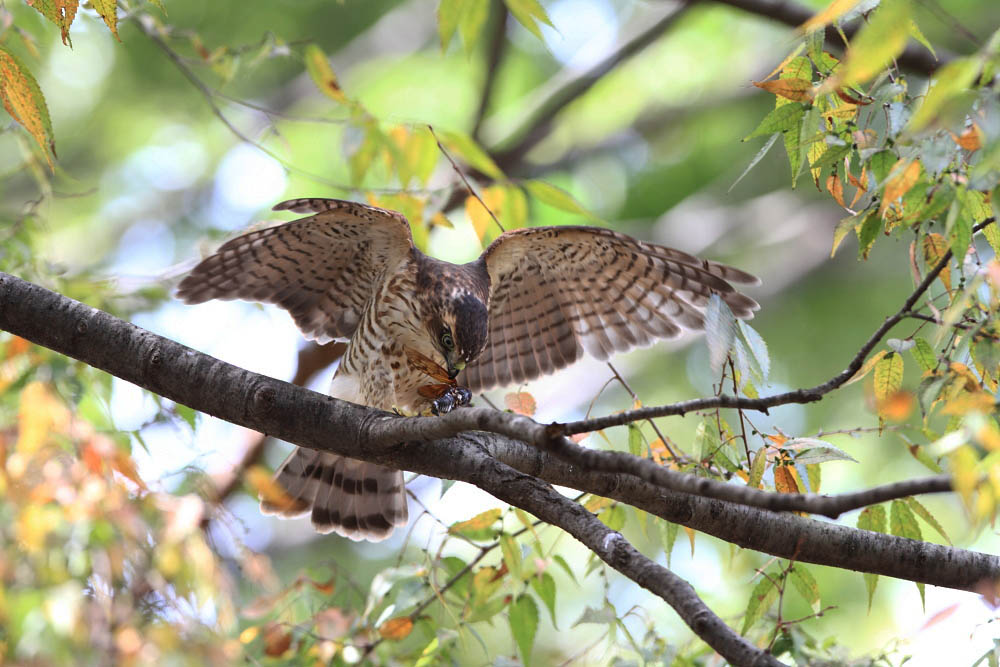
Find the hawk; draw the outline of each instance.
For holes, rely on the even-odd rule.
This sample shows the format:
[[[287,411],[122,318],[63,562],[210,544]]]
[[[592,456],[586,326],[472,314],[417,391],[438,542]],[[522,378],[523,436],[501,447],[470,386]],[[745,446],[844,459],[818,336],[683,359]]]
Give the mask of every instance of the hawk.
[[[704,327],[703,310],[712,294],[718,294],[738,318],[749,319],[760,306],[730,283],[755,284],[758,278],[737,269],[606,229],[581,226],[532,227],[503,233],[474,261],[461,266],[426,256],[414,246],[408,221],[399,213],[349,201],[308,198],[284,201],[273,208],[311,215],[288,223],[248,233],[229,241],[193,269],[178,286],[178,297],[191,305],[213,299],[241,299],[275,304],[288,311],[305,336],[320,343],[336,340],[349,342],[329,389],[332,397],[368,406],[410,414],[439,413],[468,402],[471,394],[501,385],[520,384],[570,365],[586,353],[598,359]],[[280,507],[263,499],[262,511],[291,517],[309,512],[318,532],[335,532],[352,539],[382,540],[408,519],[402,471],[323,452],[297,447],[279,467],[275,478],[291,500]]]

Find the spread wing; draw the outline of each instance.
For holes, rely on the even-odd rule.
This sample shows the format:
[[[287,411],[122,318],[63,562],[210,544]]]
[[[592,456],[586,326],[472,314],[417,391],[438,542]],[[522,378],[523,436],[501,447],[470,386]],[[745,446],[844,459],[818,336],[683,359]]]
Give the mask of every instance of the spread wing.
[[[504,233],[482,254],[491,282],[489,335],[485,351],[466,368],[459,382],[474,391],[530,380],[564,367],[580,359],[585,352],[602,361],[619,352],[681,334],[681,328],[703,329],[703,309],[712,293],[719,294],[738,318],[749,319],[759,307],[754,300],[736,291],[730,282],[753,284],[759,280],[743,271],[601,228],[568,226],[530,228]]]
[[[351,336],[385,269],[407,259],[414,248],[409,223],[401,214],[357,203],[332,199],[307,198],[284,201],[273,209],[314,214],[285,224],[248,233],[229,241],[193,269],[179,285],[177,296],[188,303],[199,303],[212,299],[240,299],[276,304],[288,311],[305,336],[321,343],[334,339],[345,340]]]

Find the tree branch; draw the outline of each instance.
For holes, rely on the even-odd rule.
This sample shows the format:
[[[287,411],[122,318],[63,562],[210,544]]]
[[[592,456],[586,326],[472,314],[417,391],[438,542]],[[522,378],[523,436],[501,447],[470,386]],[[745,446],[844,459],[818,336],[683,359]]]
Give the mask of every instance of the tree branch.
[[[509,146],[494,153],[494,160],[502,170],[507,171],[514,165],[523,163],[525,155],[550,133],[552,123],[557,115],[572,102],[584,94],[605,75],[623,62],[644,49],[658,39],[675,24],[678,19],[686,13],[691,5],[684,5],[667,15],[623,45],[616,51],[581,76],[570,81],[556,90],[540,104],[531,116],[503,142]]]
[[[509,14],[505,4],[499,0],[494,0],[492,4],[494,17],[493,31],[490,37],[485,68],[485,76],[481,95],[470,135],[474,140],[479,141],[480,131],[491,101],[498,71],[507,44],[506,33]]]
[[[529,475],[544,477],[545,481],[619,499],[673,521],[746,547],[788,558],[882,574],[964,590],[974,590],[979,581],[1000,576],[1000,560],[989,555],[847,528],[791,515],[781,515],[711,499],[669,492],[634,477],[579,469],[552,458],[538,448],[497,434],[467,433],[463,437],[397,445],[385,438],[397,437],[396,443],[433,435],[435,429],[451,432],[462,419],[506,428],[522,423],[528,440],[547,429],[529,419],[485,409],[461,410],[443,418],[401,418],[375,409],[358,406],[241,369],[134,326],[108,314],[15,277],[0,272],[0,328],[81,361],[205,413],[307,447],[392,466],[432,476],[471,481],[476,465],[469,457],[482,450]],[[405,424],[407,432],[392,431]]]
[[[707,0],[715,3],[729,6],[745,12],[770,19],[792,27],[799,27],[815,14],[814,10],[787,0]],[[937,60],[925,47],[909,44],[896,60],[900,67],[927,76],[953,58],[940,52]],[[840,44],[840,36],[833,27],[826,27],[826,43],[832,45]],[[853,22],[842,29],[849,40],[856,34],[860,26],[860,22]],[[689,0],[696,2],[700,0]]]

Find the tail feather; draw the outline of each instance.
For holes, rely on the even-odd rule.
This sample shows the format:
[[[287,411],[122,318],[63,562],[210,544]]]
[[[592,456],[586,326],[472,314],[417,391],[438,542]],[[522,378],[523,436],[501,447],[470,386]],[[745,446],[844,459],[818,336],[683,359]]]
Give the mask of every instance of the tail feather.
[[[301,515],[311,510],[312,524],[319,533],[334,532],[354,540],[380,541],[388,537],[396,526],[407,524],[408,514],[402,472],[395,469],[307,449],[296,448],[278,469],[275,479],[292,500],[291,508],[279,507],[262,499],[261,508],[264,513],[288,517]]]

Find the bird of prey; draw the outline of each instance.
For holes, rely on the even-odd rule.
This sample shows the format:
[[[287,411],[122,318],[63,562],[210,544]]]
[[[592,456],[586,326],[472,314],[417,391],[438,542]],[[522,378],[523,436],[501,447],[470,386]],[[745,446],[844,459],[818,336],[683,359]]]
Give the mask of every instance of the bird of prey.
[[[603,228],[580,226],[531,227],[503,233],[474,262],[458,265],[428,257],[414,246],[408,221],[399,213],[353,202],[319,198],[285,200],[273,208],[310,215],[294,221],[238,236],[201,262],[180,283],[177,297],[191,304],[214,299],[240,299],[276,304],[289,312],[305,336],[320,343],[336,340],[349,342],[329,389],[332,397],[368,406],[410,414],[440,413],[468,402],[471,394],[501,385],[519,384],[571,365],[586,353],[598,359],[704,327],[704,307],[716,293],[738,318],[749,319],[760,306],[730,283],[757,284],[757,278],[740,270]],[[275,477],[290,501],[280,506],[262,500],[262,511],[291,517],[310,512],[314,528],[355,539],[382,540],[408,519],[402,471],[322,452],[297,447],[278,469]]]

